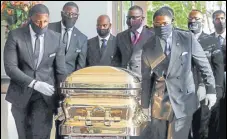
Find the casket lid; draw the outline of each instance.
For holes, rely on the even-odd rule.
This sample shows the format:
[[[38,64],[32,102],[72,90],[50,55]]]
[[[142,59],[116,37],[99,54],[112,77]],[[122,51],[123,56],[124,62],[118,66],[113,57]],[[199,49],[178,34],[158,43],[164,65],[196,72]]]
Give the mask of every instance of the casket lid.
[[[69,76],[66,78],[65,82],[61,84],[61,88],[140,88],[140,81],[138,77],[133,73],[125,69],[108,66],[94,66],[90,67],[84,68],[74,72]]]

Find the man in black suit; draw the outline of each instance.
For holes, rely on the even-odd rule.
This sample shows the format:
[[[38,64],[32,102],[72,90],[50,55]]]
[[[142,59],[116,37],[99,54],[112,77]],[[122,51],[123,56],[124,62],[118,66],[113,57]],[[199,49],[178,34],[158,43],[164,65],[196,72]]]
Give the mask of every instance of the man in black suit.
[[[224,63],[224,75],[225,73],[224,80],[224,91],[223,98],[221,98],[219,105],[219,110],[216,111],[217,114],[219,114],[219,116],[214,113],[212,114],[215,115],[211,117],[210,131],[212,131],[209,136],[210,139],[217,139],[215,138],[217,134],[220,135],[221,139],[223,138],[224,139],[226,138],[226,102],[226,14],[225,12],[221,10],[216,10],[212,15],[215,32],[211,34],[213,36],[217,38],[219,42],[220,47],[223,53]],[[217,123],[219,122],[220,124],[218,125]]]
[[[152,130],[151,134],[149,138],[156,139],[164,139],[168,138],[177,139],[187,139],[191,127],[192,117],[197,108],[197,97],[195,93],[195,86],[192,71],[192,60],[197,65],[200,70],[206,86],[207,94],[205,98],[208,102],[209,109],[216,103],[216,94],[214,76],[208,60],[201,46],[195,38],[192,33],[173,29],[172,24],[172,15],[168,10],[160,9],[154,13],[153,20],[154,29],[155,33],[143,47],[142,60],[142,90],[141,103],[145,113],[148,113],[149,106],[151,103],[151,125],[150,129]]]
[[[84,68],[86,66],[87,46],[87,36],[86,36],[78,30],[75,26],[77,20],[79,16],[79,8],[77,4],[73,2],[68,2],[63,6],[63,10],[61,13],[62,20],[58,22],[52,23],[49,24],[49,29],[50,29],[56,32],[61,33],[61,39],[65,47],[65,59],[66,69],[67,75],[69,75],[73,72],[80,69]],[[59,133],[59,129],[60,121],[56,120],[56,139],[60,139]],[[62,99],[60,95],[58,99],[58,101]]]
[[[56,32],[61,33],[62,40],[65,45],[66,67],[68,75],[75,71],[85,67],[86,63],[87,47],[87,36],[86,36],[78,30],[75,26],[77,20],[79,16],[79,8],[76,3],[72,2],[67,2],[63,7],[63,11],[61,12],[62,20],[58,22],[52,23],[49,24],[49,29],[50,29]]]
[[[19,139],[49,139],[52,126],[53,114],[55,107],[55,101],[56,103],[55,94],[56,83],[57,84],[65,79],[65,58],[60,39],[60,34],[59,34],[48,29],[49,19],[49,10],[45,5],[39,4],[31,8],[29,14],[31,19],[29,25],[14,30],[9,33],[5,46],[4,53],[4,62],[6,74],[11,78],[10,84],[7,93],[6,100],[12,104],[12,114],[15,120]]]
[[[142,48],[143,46],[152,35],[153,34],[148,28],[144,27],[144,23],[143,10],[142,8],[136,5],[134,5],[129,9],[127,19],[127,24],[130,28],[116,35],[116,50],[113,59],[113,65],[119,67],[126,68],[136,73],[141,77],[141,60]]]
[[[111,26],[110,19],[108,15],[100,15],[97,20],[97,30],[98,36],[92,38],[88,40],[87,60],[87,66],[103,65],[110,66],[112,61],[113,55],[115,51],[115,49],[116,37],[111,34],[110,32]]]
[[[193,10],[189,13],[188,20],[188,26],[189,30],[193,33],[195,37],[201,45],[207,57],[212,68],[215,79],[216,88],[217,96],[217,101],[216,105],[212,109],[212,111],[217,111],[218,105],[217,105],[219,101],[223,96],[223,88],[224,74],[223,57],[222,52],[219,46],[218,41],[215,37],[207,34],[202,31],[203,21],[203,15],[201,11],[197,10]],[[200,103],[200,107],[195,113],[193,117],[192,129],[193,131],[193,137],[194,139],[203,138],[207,138],[208,136],[208,128],[210,117],[209,119],[210,112],[208,108],[205,104],[204,97],[205,99],[206,93],[205,86],[201,78],[199,70],[196,67],[193,74],[197,75],[194,80],[198,81],[198,89],[197,93]],[[212,123],[213,127],[215,123]],[[214,135],[218,137],[218,134]],[[211,129],[210,132],[212,132]],[[218,124],[217,122],[216,125]]]

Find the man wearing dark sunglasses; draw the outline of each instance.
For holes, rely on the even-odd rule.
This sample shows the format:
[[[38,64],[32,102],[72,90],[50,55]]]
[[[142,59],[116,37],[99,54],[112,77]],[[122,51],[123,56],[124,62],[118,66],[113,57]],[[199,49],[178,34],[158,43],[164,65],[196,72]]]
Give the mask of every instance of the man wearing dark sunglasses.
[[[49,29],[50,29],[56,32],[61,33],[61,38],[63,43],[65,47],[65,60],[67,75],[68,75],[75,71],[85,67],[86,63],[87,49],[87,37],[76,28],[75,25],[79,15],[79,8],[77,4],[73,2],[67,2],[63,7],[63,9],[61,13],[62,20],[58,22],[52,23],[49,24]],[[62,139],[59,135],[59,127],[60,121],[56,121],[56,139]],[[60,95],[58,101],[62,98],[61,97]]]
[[[197,10],[193,10],[189,13],[188,20],[188,26],[189,30],[193,33],[195,37],[198,41],[202,47],[207,57],[212,68],[214,74],[216,87],[217,97],[217,102],[211,110],[212,110],[212,115],[217,111],[219,100],[222,98],[223,94],[223,86],[224,74],[223,57],[218,41],[215,37],[207,34],[203,32],[202,28],[204,20],[203,19],[203,15],[201,11]],[[208,132],[210,133],[209,134],[213,132],[212,130],[208,131],[209,124],[210,118],[210,111],[208,107],[205,103],[206,92],[204,83],[201,79],[200,70],[199,72],[198,68],[194,68],[195,79],[198,99],[199,99],[200,106],[199,108],[194,114],[192,123],[193,139],[204,139],[208,137]],[[210,124],[213,127],[218,125],[218,123],[213,120],[212,120]],[[219,139],[218,138],[218,134],[214,135]],[[210,138],[213,139],[217,139],[214,137]],[[211,118],[214,119],[214,116]]]
[[[134,5],[129,9],[126,22],[129,28],[129,29],[126,30],[116,35],[116,52],[113,58],[113,65],[116,66],[126,68],[136,73],[141,77],[141,61],[142,47],[146,42],[152,35],[152,33],[148,28],[144,27],[144,23],[143,10],[142,8],[136,5]]]

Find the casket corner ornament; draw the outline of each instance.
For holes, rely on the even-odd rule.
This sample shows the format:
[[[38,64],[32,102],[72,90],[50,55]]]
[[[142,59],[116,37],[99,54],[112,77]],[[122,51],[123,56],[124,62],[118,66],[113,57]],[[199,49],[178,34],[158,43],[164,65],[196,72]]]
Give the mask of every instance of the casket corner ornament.
[[[55,117],[55,120],[60,120],[61,124],[59,128],[60,134],[63,136],[120,136],[139,136],[143,128],[145,128],[148,118],[143,112],[139,102],[141,90],[141,83],[138,77],[137,77],[131,72],[124,69],[107,66],[95,66],[91,67],[88,67],[74,72],[66,78],[66,80],[60,84],[60,88],[61,92],[65,97],[60,103],[61,107],[58,108],[58,113]]]

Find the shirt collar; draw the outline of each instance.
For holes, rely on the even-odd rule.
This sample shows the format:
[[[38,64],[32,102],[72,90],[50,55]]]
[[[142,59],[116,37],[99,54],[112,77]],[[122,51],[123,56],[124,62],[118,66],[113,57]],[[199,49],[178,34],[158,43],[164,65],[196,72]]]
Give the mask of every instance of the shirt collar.
[[[61,20],[61,28],[65,30],[66,28],[63,24]],[[72,30],[74,26],[71,28],[69,28],[69,31],[73,31]]]
[[[36,34],[32,28],[30,24],[29,27],[29,28],[31,36],[37,37],[36,36]],[[44,34],[43,34],[41,35],[40,36],[40,37],[44,37]]]
[[[225,31],[221,34],[217,34],[219,33],[215,32],[215,37],[219,37],[217,36],[221,35],[223,39],[224,38],[226,37],[226,30],[223,30]]]
[[[172,43],[172,31],[171,33],[168,37],[167,40],[167,42],[171,47]]]
[[[137,30],[137,31],[140,35],[143,29],[143,25],[141,25]]]
[[[110,32],[105,38],[103,38],[98,35],[99,41],[103,40],[101,39],[106,39],[106,41],[108,41],[110,36]]]

